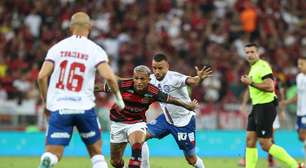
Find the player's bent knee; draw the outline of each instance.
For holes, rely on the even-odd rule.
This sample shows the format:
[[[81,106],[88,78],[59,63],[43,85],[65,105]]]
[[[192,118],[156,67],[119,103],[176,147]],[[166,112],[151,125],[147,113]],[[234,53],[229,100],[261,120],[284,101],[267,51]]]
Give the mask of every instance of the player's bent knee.
[[[255,147],[256,145],[256,139],[255,139],[252,137],[247,137],[247,147]]]
[[[306,134],[304,133],[299,133],[298,137],[299,135],[299,139],[302,143],[303,142],[306,140]]]
[[[264,140],[260,140],[262,141],[259,141],[261,147],[264,151],[268,152],[270,148],[272,145],[272,143],[268,141]]]
[[[96,155],[100,155],[102,152],[101,148],[102,144],[101,142],[97,141],[97,142],[91,145],[87,145],[87,148],[90,155],[92,157]]]

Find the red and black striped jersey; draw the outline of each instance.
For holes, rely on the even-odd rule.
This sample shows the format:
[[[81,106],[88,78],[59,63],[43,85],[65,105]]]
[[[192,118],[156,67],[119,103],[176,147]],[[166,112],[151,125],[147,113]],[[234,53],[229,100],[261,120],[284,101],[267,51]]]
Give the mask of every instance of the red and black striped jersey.
[[[144,92],[140,93],[136,92],[134,88],[134,83],[132,79],[128,80],[123,80],[118,82],[120,91],[124,102],[125,104],[125,108],[121,110],[119,110],[119,108],[115,103],[112,107],[110,111],[110,119],[115,122],[134,123],[146,121],[146,119],[145,114],[151,104],[156,101],[162,102],[166,102],[168,98],[168,94],[167,94],[163,92],[153,85],[149,83],[147,88]]]

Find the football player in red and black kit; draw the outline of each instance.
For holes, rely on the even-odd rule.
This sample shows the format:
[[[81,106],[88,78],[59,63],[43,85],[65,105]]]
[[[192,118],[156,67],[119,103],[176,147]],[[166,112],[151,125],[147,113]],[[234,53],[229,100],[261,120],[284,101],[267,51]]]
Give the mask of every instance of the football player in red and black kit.
[[[124,150],[127,144],[130,143],[132,150],[132,155],[129,161],[129,168],[139,168],[141,164],[141,156],[142,144],[144,143],[146,135],[146,118],[145,114],[149,107],[152,103],[157,101],[162,102],[173,104],[184,107],[189,110],[194,110],[198,103],[194,100],[190,102],[184,102],[176,98],[172,97],[165,93],[161,91],[156,87],[149,83],[150,79],[150,74],[151,72],[149,68],[143,65],[141,65],[134,68],[133,79],[121,80],[118,81],[120,90],[123,100],[125,104],[125,108],[120,110],[120,109],[115,103],[112,107],[110,111],[110,116],[111,124],[110,129],[111,135],[110,139],[111,145],[111,164],[116,168],[124,168],[124,162],[122,158]],[[107,88],[103,90],[107,90]]]

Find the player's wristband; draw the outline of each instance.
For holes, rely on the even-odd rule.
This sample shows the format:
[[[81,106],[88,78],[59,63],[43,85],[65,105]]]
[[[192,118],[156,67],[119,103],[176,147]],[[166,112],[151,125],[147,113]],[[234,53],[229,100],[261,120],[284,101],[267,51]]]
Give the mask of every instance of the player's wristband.
[[[122,110],[125,106],[125,105],[121,95],[119,91],[117,91],[115,95],[115,102]]]

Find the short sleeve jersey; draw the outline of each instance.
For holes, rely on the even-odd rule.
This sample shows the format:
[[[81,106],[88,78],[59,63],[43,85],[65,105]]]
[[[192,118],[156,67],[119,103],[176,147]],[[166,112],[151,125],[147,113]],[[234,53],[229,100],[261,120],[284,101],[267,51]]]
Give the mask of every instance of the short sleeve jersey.
[[[186,83],[188,76],[182,74],[174,71],[168,71],[163,79],[159,81],[156,78],[152,73],[150,77],[151,79],[150,83],[162,90],[164,92],[168,94],[173,97],[179,98],[181,100],[185,102],[190,102],[191,100],[188,91]],[[195,113],[183,107],[171,104],[164,103],[160,103],[161,108],[163,111],[168,122],[169,123],[174,125],[180,127],[186,126],[190,121],[191,117],[196,114]]]
[[[265,61],[261,59],[260,58],[257,62],[252,65],[250,71],[248,75],[252,80],[255,83],[262,83],[265,78],[266,77],[270,75],[272,76],[272,70],[269,64]],[[263,91],[254,87],[250,86],[249,87],[249,91],[252,102],[253,105],[260,104],[268,103],[273,101],[274,100],[276,96],[275,92],[271,92]]]
[[[134,83],[132,79],[128,80],[125,80],[119,81],[119,86],[122,97],[125,104],[125,108],[121,110],[119,108],[117,104],[113,105],[110,111],[110,119],[113,121],[117,122],[130,123],[145,122],[146,118],[145,114],[149,107],[152,103],[157,101],[162,102],[166,102],[168,98],[168,94],[163,93],[163,92],[153,85],[152,84],[148,84],[148,86],[146,90],[142,93],[137,93],[137,92],[134,87]]]
[[[99,64],[104,62],[108,62],[108,58],[104,50],[96,44],[90,40],[85,37],[73,35],[59,42],[53,46],[49,49],[45,61],[53,62],[54,66],[53,71],[50,78],[49,83],[47,95],[47,109],[51,111],[55,111],[64,109],[79,110],[86,110],[91,108],[95,106],[94,87],[96,68]]]

